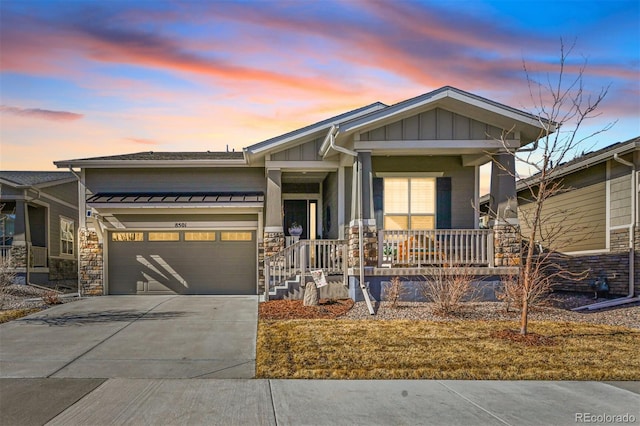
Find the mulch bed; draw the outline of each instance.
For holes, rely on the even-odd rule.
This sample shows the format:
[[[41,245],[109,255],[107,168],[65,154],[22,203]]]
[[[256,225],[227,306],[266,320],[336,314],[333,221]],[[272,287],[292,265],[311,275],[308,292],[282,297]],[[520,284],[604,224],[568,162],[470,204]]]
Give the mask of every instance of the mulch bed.
[[[354,303],[352,299],[341,299],[337,300],[331,299],[320,299],[318,306],[304,306],[302,300],[274,300],[263,302],[259,304],[258,314],[260,319],[269,320],[308,319],[333,319],[342,315],[351,309]]]

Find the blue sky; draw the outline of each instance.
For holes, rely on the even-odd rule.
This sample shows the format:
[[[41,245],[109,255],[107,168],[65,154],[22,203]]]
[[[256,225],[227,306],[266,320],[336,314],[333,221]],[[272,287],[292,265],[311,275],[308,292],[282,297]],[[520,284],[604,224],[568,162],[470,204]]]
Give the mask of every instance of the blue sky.
[[[640,2],[636,1],[285,1],[137,1],[61,1],[3,0],[0,4],[0,169],[54,169],[52,161],[142,151],[187,151],[237,149],[314,122],[377,101],[390,104],[449,85],[534,113],[522,65],[524,60],[533,77],[543,79],[556,73],[561,40],[575,45],[569,59],[569,75],[586,60],[585,87],[593,93],[608,85],[609,91],[597,117],[589,121],[585,133],[617,120],[614,128],[594,138],[584,149],[595,149],[640,135]]]

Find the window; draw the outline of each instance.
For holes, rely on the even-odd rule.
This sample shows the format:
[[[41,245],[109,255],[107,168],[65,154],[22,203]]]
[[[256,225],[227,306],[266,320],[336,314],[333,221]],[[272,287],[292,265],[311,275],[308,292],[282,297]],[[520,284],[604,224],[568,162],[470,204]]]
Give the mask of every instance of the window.
[[[426,230],[435,228],[435,212],[436,178],[398,178],[384,178],[384,228],[388,230]]]
[[[252,241],[252,232],[239,232],[235,231],[237,232],[221,232],[221,240],[224,241]]]
[[[148,235],[148,240],[151,241],[179,241],[179,233],[177,232],[149,232]]]
[[[216,239],[216,233],[214,232],[185,232],[185,241],[215,241]]]
[[[74,253],[74,245],[75,235],[74,228],[75,228],[73,220],[61,217],[60,220],[60,255],[68,255],[72,256]]]
[[[139,241],[143,241],[143,232],[115,232],[111,234],[112,236],[111,240],[115,242],[126,242]]]

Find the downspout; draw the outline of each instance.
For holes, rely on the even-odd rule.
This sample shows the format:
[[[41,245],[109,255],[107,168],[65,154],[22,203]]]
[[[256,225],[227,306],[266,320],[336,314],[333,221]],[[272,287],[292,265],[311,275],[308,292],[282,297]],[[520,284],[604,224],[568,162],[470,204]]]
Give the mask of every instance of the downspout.
[[[584,306],[572,309],[575,311],[582,310],[594,310],[636,302],[640,302],[640,296],[634,297],[635,261],[635,229],[638,216],[637,205],[637,199],[638,187],[636,177],[636,168],[635,164],[620,158],[618,153],[614,153],[613,159],[621,164],[631,168],[631,187],[632,191],[631,200],[631,222],[629,226],[629,282],[628,293],[626,297],[602,302]]]
[[[360,286],[370,314],[374,315],[375,313],[369,297],[368,291],[364,282],[364,252],[363,235],[362,190],[362,180],[363,178],[360,163],[357,159],[358,153],[349,149],[335,145],[335,137],[339,131],[339,129],[336,125],[332,125],[323,143],[329,139],[329,148],[333,150],[356,158],[357,172],[357,182],[356,189],[359,199],[358,206],[359,204],[358,213],[359,218],[358,222],[359,244],[359,276]]]
[[[77,286],[77,296],[79,299],[82,297],[81,293],[80,278],[81,274],[80,267],[80,248],[79,229],[78,230],[78,235],[76,235],[76,240],[78,245],[77,252],[78,250],[77,257],[77,279],[78,283]],[[74,171],[72,167],[68,167],[69,171],[77,178],[78,184],[84,186],[84,184],[80,176]],[[78,229],[80,226],[80,222],[84,219],[85,227],[86,229],[86,217],[79,217]],[[85,203],[85,199],[81,200],[78,196],[78,203]],[[83,211],[83,215],[86,215],[86,211]],[[79,210],[80,214],[80,208]]]

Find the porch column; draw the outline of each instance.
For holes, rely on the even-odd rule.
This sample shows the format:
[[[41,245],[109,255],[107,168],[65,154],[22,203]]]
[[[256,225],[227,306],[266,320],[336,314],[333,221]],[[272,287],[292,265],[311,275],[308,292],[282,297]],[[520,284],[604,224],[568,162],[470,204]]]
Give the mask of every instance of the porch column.
[[[363,256],[364,266],[377,266],[378,248],[377,230],[374,215],[372,189],[372,177],[371,152],[358,152],[357,163],[354,168],[352,191],[355,209],[351,212],[354,219],[350,223],[348,239],[349,243],[349,266],[354,268],[359,266],[359,226],[360,210],[362,214],[363,248]],[[361,176],[361,186],[359,183],[359,176]],[[360,170],[360,175],[355,171]]]
[[[282,174],[280,169],[268,169],[266,173],[266,185],[267,189],[265,215],[265,222],[263,240],[259,245],[258,263],[259,277],[259,291],[264,292],[264,259],[272,256],[280,251],[284,248],[285,240],[282,220],[282,187],[281,176]]]
[[[492,169],[490,195],[490,218],[493,222],[494,238],[494,256],[495,266],[519,266],[521,262],[521,236],[517,210],[518,206],[515,175],[515,159],[513,155],[506,153],[501,153],[494,156],[494,160],[492,164]]]

